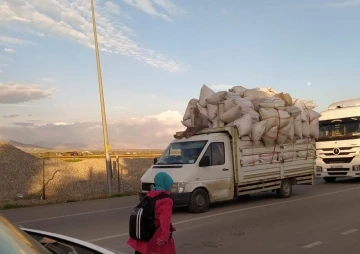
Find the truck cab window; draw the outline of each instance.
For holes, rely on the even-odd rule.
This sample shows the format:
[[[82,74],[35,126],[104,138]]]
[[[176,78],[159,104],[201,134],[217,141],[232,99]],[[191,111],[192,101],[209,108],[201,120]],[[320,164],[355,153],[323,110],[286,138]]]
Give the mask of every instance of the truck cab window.
[[[224,165],[225,163],[225,150],[224,143],[222,142],[214,142],[212,143],[211,143],[204,154],[204,156],[209,156],[210,160],[210,166],[220,165]]]

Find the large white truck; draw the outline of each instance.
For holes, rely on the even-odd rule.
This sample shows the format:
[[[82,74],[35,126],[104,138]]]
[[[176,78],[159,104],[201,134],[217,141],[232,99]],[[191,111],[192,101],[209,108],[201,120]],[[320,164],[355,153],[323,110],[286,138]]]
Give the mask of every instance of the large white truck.
[[[333,103],[327,108],[329,109],[321,113],[319,120],[320,135],[316,143],[316,177],[322,178],[327,182],[334,182],[336,178],[353,177],[360,177],[360,98],[358,99],[345,100]]]
[[[186,206],[190,212],[199,213],[208,211],[210,203],[232,200],[239,196],[266,191],[275,191],[282,198],[291,197],[293,185],[313,185],[315,170],[315,143],[314,139],[308,139],[306,143],[296,142],[268,147],[263,145],[243,146],[246,141],[240,140],[237,127],[220,127],[202,130],[195,135],[187,139],[176,139],[172,141],[158,160],[154,158],[154,165],[149,168],[141,178],[141,191],[138,197],[142,200],[153,184],[155,175],[159,172],[167,172],[175,181],[171,192],[175,206]],[[256,156],[260,154],[271,154],[275,157],[268,163],[256,163],[243,165],[242,156]],[[285,153],[294,153],[295,157],[289,161],[282,158]],[[306,151],[306,158],[300,158],[295,154]]]

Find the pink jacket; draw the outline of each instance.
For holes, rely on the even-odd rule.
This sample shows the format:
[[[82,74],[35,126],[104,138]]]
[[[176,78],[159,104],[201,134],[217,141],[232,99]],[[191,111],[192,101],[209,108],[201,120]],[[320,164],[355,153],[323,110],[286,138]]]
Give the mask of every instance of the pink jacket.
[[[176,254],[174,240],[171,238],[169,241],[170,231],[170,227],[172,212],[172,207],[173,203],[172,199],[168,198],[164,198],[157,201],[155,207],[155,223],[157,226],[160,225],[157,229],[153,237],[150,241],[146,242],[137,241],[131,238],[127,242],[128,245],[137,251],[143,254],[150,254],[154,253],[159,254]],[[146,196],[155,197],[163,191],[149,191]],[[165,244],[159,246],[157,243],[158,238],[166,242]]]

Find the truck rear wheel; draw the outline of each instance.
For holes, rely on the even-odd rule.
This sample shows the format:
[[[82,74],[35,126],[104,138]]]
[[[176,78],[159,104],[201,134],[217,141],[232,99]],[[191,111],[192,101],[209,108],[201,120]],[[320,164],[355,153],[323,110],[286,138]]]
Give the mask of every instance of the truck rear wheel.
[[[336,178],[337,177],[325,177],[323,178],[325,182],[330,183],[331,183],[335,182]]]
[[[289,179],[286,179],[282,180],[280,188],[276,190],[277,195],[281,198],[289,198],[292,194],[292,181]]]
[[[188,206],[188,210],[193,213],[203,213],[207,211],[208,211],[210,205],[210,201],[208,193],[203,189],[196,189],[191,194]]]

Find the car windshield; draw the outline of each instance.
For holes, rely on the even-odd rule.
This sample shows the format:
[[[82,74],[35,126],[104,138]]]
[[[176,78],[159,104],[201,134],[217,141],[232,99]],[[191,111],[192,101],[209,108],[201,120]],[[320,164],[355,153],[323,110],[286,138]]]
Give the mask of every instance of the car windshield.
[[[320,121],[320,135],[318,141],[334,140],[345,139],[350,139],[359,138],[360,136],[360,117],[348,117],[350,118],[345,118],[328,120]]]
[[[163,154],[159,160],[156,164],[158,165],[179,164],[194,164],[197,160],[207,142],[208,141],[189,141],[185,142],[179,142],[171,143],[167,149],[165,150]]]

